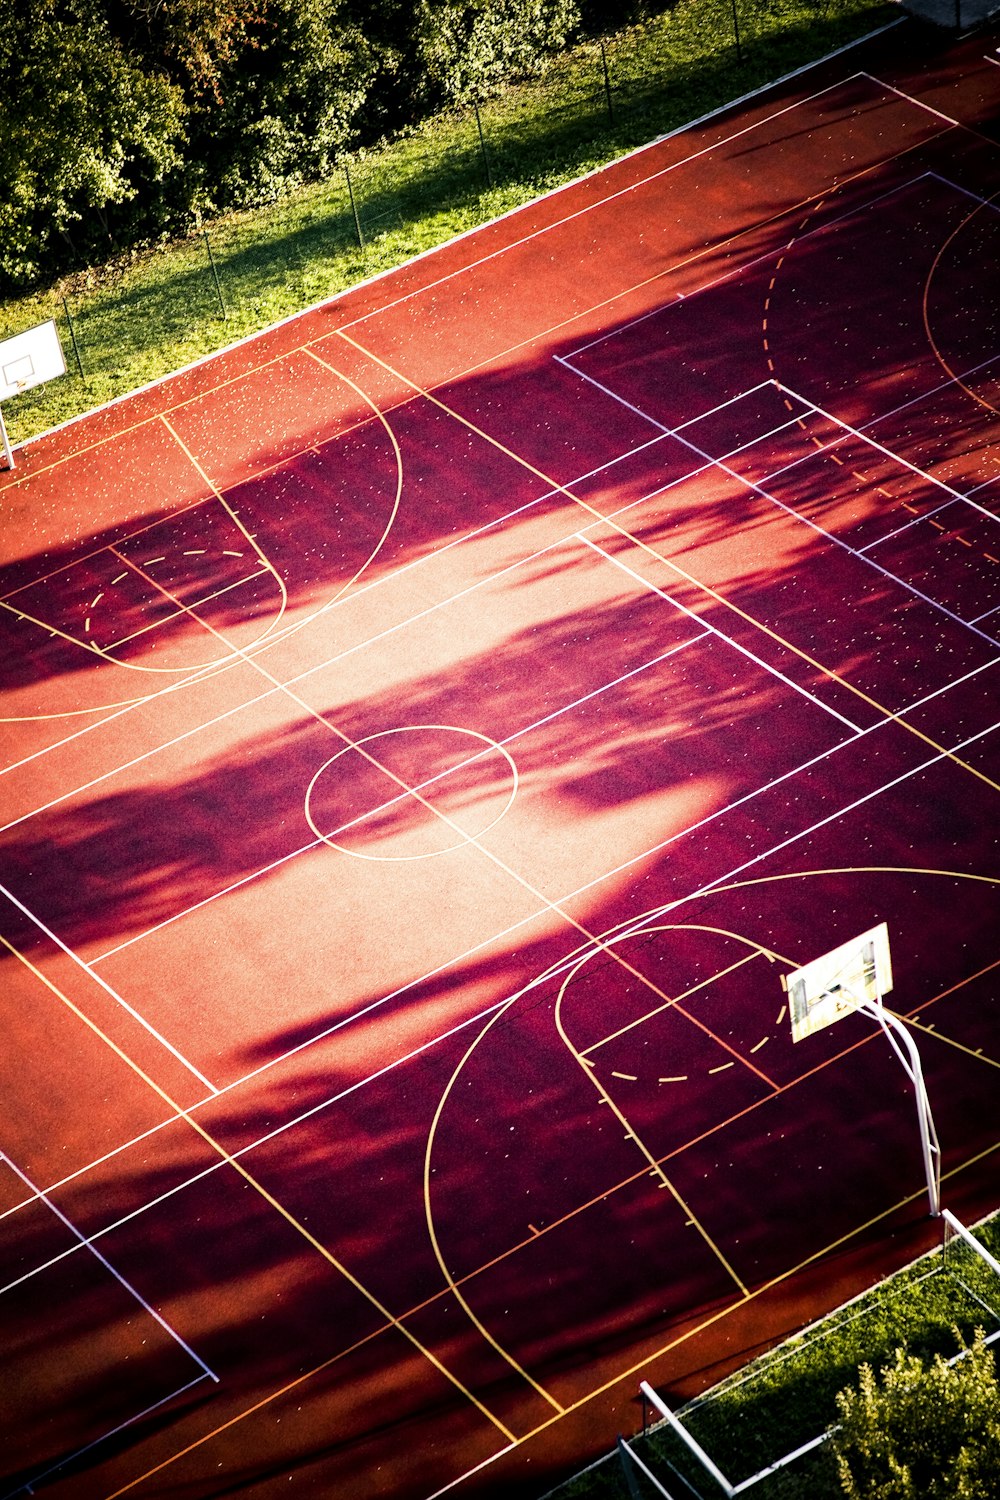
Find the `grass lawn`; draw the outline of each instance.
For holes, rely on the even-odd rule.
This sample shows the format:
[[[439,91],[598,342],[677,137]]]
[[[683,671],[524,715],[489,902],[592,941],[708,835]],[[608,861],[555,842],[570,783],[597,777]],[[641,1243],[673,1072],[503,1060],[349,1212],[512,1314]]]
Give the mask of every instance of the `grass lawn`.
[[[736,54],[732,0],[680,0],[660,16],[598,43],[587,43],[556,59],[542,79],[512,88],[479,110],[443,114],[376,150],[356,153],[336,174],[260,209],[221,217],[184,239],[122,256],[0,305],[0,338],[55,316],[66,350],[69,375],[5,403],[4,414],[12,442],[21,441],[170,372],[428,250],[893,20],[897,8],[864,0],[736,0],[741,46]]]
[[[957,1350],[955,1331],[968,1343],[979,1326],[989,1335],[1000,1334],[1000,1278],[960,1240],[950,1240],[946,1253],[933,1252],[680,1409],[685,1425],[734,1486],[837,1423],[836,1392],[857,1382],[857,1372],[864,1362],[877,1369],[890,1363],[897,1346],[927,1359],[939,1352],[949,1359]],[[676,1500],[715,1500],[722,1493],[668,1427],[660,1426],[632,1446]],[[827,1443],[747,1490],[756,1500],[843,1500],[830,1447]],[[553,1491],[551,1500],[631,1500],[619,1458],[614,1455]],[[1000,1254],[1000,1217],[993,1217],[976,1230],[976,1236],[996,1259]],[[636,1467],[632,1467],[640,1497],[653,1496],[658,1492]]]

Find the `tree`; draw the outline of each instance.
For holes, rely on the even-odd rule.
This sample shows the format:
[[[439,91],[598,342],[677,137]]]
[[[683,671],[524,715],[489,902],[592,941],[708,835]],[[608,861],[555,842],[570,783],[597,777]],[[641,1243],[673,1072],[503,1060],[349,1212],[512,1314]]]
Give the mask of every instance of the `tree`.
[[[0,0],[0,201],[5,205],[0,220],[0,274],[8,290],[33,278],[58,259],[57,236],[74,245],[76,260],[104,237],[103,220],[107,207],[134,201],[179,163],[184,114],[180,92],[164,77],[144,71],[113,36],[102,14],[84,0]]]
[[[358,120],[377,70],[373,48],[353,18],[349,0],[239,0],[163,0],[173,6],[197,6],[209,25],[197,52],[197,83],[188,87],[190,155],[204,173],[204,206],[209,208],[248,204],[271,199],[288,187],[328,172],[340,154],[354,142]],[[224,5],[239,6],[242,19],[238,38],[228,33],[224,49],[215,38],[216,19]]]
[[[512,78],[528,76],[541,70],[547,55],[564,46],[579,22],[580,14],[576,0],[420,0],[418,27],[423,64],[430,81],[444,100],[457,103],[488,96]]]
[[[996,1495],[1000,1463],[1000,1392],[993,1355],[979,1329],[971,1347],[964,1346],[956,1331],[961,1356],[950,1365],[938,1354],[930,1364],[897,1348],[893,1363],[876,1376],[869,1365],[862,1366],[858,1389],[845,1389],[836,1397],[842,1422],[833,1439],[841,1487],[848,1500],[986,1500]]]

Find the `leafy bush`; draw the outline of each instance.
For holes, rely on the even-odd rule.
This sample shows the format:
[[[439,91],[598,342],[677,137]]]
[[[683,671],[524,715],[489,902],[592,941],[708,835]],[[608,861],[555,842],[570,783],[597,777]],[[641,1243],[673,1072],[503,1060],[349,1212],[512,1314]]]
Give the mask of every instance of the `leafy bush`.
[[[929,1363],[898,1348],[893,1362],[876,1376],[869,1364],[861,1368],[858,1388],[842,1390],[837,1399],[842,1424],[833,1437],[841,1486],[849,1500],[989,1500],[1000,1490],[1000,1392],[993,1355],[979,1329],[971,1347],[959,1340],[960,1357],[950,1364],[939,1354]]]

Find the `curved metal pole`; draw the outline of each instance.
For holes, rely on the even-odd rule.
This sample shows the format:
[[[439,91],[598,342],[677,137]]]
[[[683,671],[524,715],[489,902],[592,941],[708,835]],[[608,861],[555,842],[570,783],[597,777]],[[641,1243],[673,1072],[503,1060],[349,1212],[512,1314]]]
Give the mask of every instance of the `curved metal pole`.
[[[939,1217],[941,1212],[940,1191],[940,1148],[924,1080],[921,1062],[915,1041],[899,1018],[885,1010],[882,1004],[867,1000],[855,1001],[856,1008],[879,1023],[914,1087],[928,1196],[931,1217]]]

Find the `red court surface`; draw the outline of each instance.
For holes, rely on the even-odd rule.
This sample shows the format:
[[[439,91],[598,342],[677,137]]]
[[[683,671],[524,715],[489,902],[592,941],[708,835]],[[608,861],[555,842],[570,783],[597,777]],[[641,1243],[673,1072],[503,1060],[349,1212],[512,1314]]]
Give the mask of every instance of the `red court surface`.
[[[0,797],[4,1121],[0,1145],[0,1323],[5,1354],[4,1496],[111,1497],[533,1495],[637,1425],[641,1376],[679,1400],[933,1244],[910,1085],[877,1027],[857,1015],[793,1046],[780,976],[884,919],[893,948],[893,1007],[918,1041],[941,1143],[944,1203],[968,1221],[1000,1203],[1000,859],[1000,477],[998,37],[977,35],[941,52],[904,26],[377,281],[22,449],[0,483],[3,758]]]

